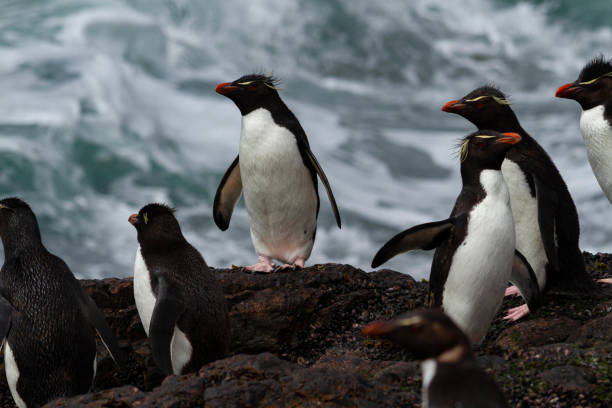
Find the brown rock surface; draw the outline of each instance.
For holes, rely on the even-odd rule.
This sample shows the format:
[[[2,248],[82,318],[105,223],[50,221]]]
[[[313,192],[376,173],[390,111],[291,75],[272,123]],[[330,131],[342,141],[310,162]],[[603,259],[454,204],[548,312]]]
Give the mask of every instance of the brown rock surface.
[[[164,378],[155,366],[134,306],[131,279],[82,280],[83,285],[102,309],[129,357],[129,365],[120,373],[101,345],[98,349],[100,354],[98,375],[93,393],[51,402],[46,406],[123,407],[161,406],[166,407],[204,406],[209,407],[338,407],[342,406],[375,407],[411,406],[420,402],[421,371],[408,354],[388,344],[363,338],[360,333],[361,327],[372,320],[389,318],[423,305],[428,284],[413,281],[408,275],[386,270],[369,273],[344,265],[328,264],[272,274],[251,274],[240,269],[216,270],[228,300],[233,329],[232,356],[207,365],[197,373]],[[506,300],[478,353],[480,362],[499,382],[513,407],[609,406],[611,400],[612,354],[610,320],[612,294],[608,288],[602,295],[581,297],[549,293],[542,308],[522,322],[508,323],[501,319],[506,308],[520,304],[518,299]],[[589,271],[596,277],[603,277],[607,271],[600,265],[612,262],[612,257],[604,254],[586,255]],[[0,375],[0,406],[13,406],[4,376]],[[572,385],[565,384],[563,379],[577,372],[581,377]]]

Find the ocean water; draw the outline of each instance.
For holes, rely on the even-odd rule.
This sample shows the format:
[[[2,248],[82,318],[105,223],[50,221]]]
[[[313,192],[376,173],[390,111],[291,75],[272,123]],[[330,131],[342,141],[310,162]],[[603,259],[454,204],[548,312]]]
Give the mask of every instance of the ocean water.
[[[581,216],[581,247],[593,251],[612,251],[612,207],[600,190],[588,164],[578,124],[579,107],[575,102],[553,98],[558,86],[574,80],[585,61],[601,52],[612,57],[612,1],[577,2],[569,0],[510,1],[506,0],[411,0],[304,0],[212,1],[190,0],[0,0],[0,196],[22,196],[38,215],[45,244],[63,258],[78,277],[131,276],[136,245],[136,232],[126,219],[148,202],[164,202],[176,207],[178,218],[188,239],[200,250],[210,265],[221,267],[254,263],[256,256],[251,243],[244,204],[240,202],[227,232],[218,231],[212,220],[212,202],[220,178],[239,150],[240,114],[232,102],[214,92],[215,85],[254,71],[272,72],[282,80],[282,96],[300,120],[333,188],[343,219],[343,229],[336,227],[323,189],[317,239],[309,264],[323,262],[349,263],[367,270],[376,250],[394,234],[415,224],[447,218],[460,187],[455,141],[474,129],[462,118],[439,111],[442,105],[485,83],[494,82],[507,91],[524,126],[550,153],[568,184]],[[419,278],[428,276],[432,252],[419,252],[397,257],[386,265]]]

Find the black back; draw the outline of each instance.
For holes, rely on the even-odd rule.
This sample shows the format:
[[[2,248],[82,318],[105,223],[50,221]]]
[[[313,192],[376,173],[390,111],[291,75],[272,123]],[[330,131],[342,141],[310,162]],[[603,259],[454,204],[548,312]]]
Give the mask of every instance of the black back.
[[[227,306],[220,284],[200,254],[184,237],[171,208],[161,204],[149,204],[139,211],[136,226],[142,255],[148,270],[161,274],[176,293],[180,294],[184,302],[185,310],[176,324],[189,340],[193,348],[192,358],[183,369],[183,373],[196,371],[206,363],[221,358],[228,353],[230,334],[229,320]],[[151,286],[156,296],[158,292],[158,275],[151,273]]]
[[[0,272],[1,293],[13,307],[12,323],[7,340],[12,350],[20,372],[17,390],[28,406],[40,406],[57,397],[74,395],[87,392],[92,385],[93,371],[93,362],[96,350],[94,330],[84,318],[72,288],[79,284],[63,260],[47,251],[43,245],[35,215],[26,203],[16,198],[0,200],[0,205],[8,208],[0,208],[0,233],[5,251],[5,261]]]
[[[427,397],[430,408],[450,408],[460,406],[474,408],[500,408],[509,407],[508,403],[494,380],[481,369],[475,360],[470,359],[455,363],[438,363],[435,374],[427,390]]]
[[[547,273],[546,288],[557,286],[566,289],[589,291],[593,289],[593,284],[585,269],[582,253],[579,247],[579,222],[576,207],[565,183],[554,163],[544,149],[522,127],[516,115],[508,103],[498,103],[499,100],[508,101],[506,94],[494,87],[489,85],[476,89],[458,101],[466,106],[458,111],[453,112],[465,117],[479,129],[490,129],[500,132],[514,132],[519,134],[522,138],[521,142],[513,146],[508,152],[506,158],[516,163],[522,170],[530,186],[532,196],[536,197],[534,177],[542,181],[545,185],[556,193],[558,204],[554,216],[559,258],[558,263],[561,269],[557,271],[547,266]],[[473,102],[468,101],[485,95],[485,97]],[[493,96],[498,98],[497,102]]]

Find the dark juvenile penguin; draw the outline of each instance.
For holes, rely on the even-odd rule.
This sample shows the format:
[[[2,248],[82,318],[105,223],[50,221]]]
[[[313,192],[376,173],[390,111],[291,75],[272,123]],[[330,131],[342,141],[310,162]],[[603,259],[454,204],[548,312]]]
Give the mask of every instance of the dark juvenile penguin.
[[[522,142],[513,146],[508,152],[501,168],[505,180],[509,190],[516,233],[516,247],[525,257],[534,270],[541,293],[552,287],[577,291],[589,291],[593,289],[592,281],[585,269],[582,253],[579,247],[579,223],[576,208],[564,180],[545,150],[523,129],[504,94],[498,89],[492,86],[486,86],[476,89],[457,101],[449,101],[441,110],[458,114],[471,122],[479,129],[491,129],[502,132],[516,132],[522,137]],[[517,320],[529,313],[533,308],[525,304],[509,310],[506,319]],[[517,287],[511,287],[506,291],[506,295],[519,295]]]
[[[500,133],[483,129],[464,138],[461,147],[461,174],[463,185],[449,219],[418,225],[396,235],[379,250],[372,263],[372,267],[377,267],[399,253],[415,249],[436,249],[432,264],[430,278],[431,306],[442,306],[445,311],[467,335],[472,343],[479,344],[484,336],[502,301],[507,282],[513,281],[533,306],[539,301],[539,290],[535,276],[530,266],[515,248],[515,234],[508,190],[500,169],[506,152],[522,139],[517,133]]]
[[[439,310],[432,309],[408,313],[390,321],[373,322],[362,330],[363,335],[387,339],[403,347],[415,355],[418,359],[423,360],[422,365],[423,378],[422,397],[424,408],[454,408],[459,407],[482,408],[501,408],[510,407],[495,381],[480,368],[472,352],[468,338],[453,322],[449,317]]]
[[[159,368],[166,374],[181,374],[197,371],[205,364],[225,356],[229,349],[230,330],[227,306],[220,284],[199,253],[185,238],[171,208],[161,204],[148,204],[137,213],[130,216],[129,221],[137,230],[139,246],[137,250],[134,268],[134,297],[141,321],[148,336],[154,359]]]
[[[259,258],[257,263],[246,268],[253,271],[270,272],[274,269],[273,258],[286,263],[281,268],[302,267],[310,255],[315,239],[319,206],[317,174],[325,188],[339,228],[341,223],[339,212],[331,189],[326,176],[310,148],[307,137],[297,118],[279,96],[274,79],[263,75],[246,75],[233,82],[218,84],[216,91],[232,100],[242,113],[242,127],[239,154],[225,173],[215,196],[213,214],[215,222],[222,231],[228,228],[234,206],[243,192],[249,219],[252,241]]]
[[[103,315],[61,258],[50,253],[43,244],[35,215],[25,202],[17,198],[7,198],[0,201],[0,233],[5,253],[5,260],[0,273],[0,343],[4,345],[4,359],[7,381],[13,398],[18,407],[37,407],[59,397],[68,397],[88,392],[92,386],[96,371],[96,348],[94,326],[116,362],[123,363],[124,357],[112,331],[107,324]]]

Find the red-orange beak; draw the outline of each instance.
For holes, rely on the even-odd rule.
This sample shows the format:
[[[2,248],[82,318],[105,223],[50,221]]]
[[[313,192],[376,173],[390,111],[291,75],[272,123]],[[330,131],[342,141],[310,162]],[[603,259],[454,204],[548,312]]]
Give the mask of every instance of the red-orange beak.
[[[519,134],[512,132],[509,132],[505,133],[501,133],[504,137],[497,139],[497,142],[501,143],[510,144],[515,144],[521,141],[521,137]]]
[[[222,83],[217,86],[215,90],[218,93],[222,95],[227,95],[239,89],[239,87],[234,86],[229,82],[225,82],[227,83]]]
[[[393,325],[388,322],[382,321],[376,321],[367,325],[366,327],[362,328],[362,333],[364,336],[373,337],[383,336],[387,334],[392,331]]]
[[[555,95],[556,97],[563,98],[573,99],[573,95],[578,88],[575,84],[576,83],[569,83],[560,87],[557,91]]]
[[[139,220],[138,214],[132,214],[128,219],[129,222],[133,225],[134,225],[138,224]]]
[[[448,102],[442,107],[442,111],[453,113],[456,113],[462,110],[466,105],[467,104],[461,103],[460,104],[458,100],[453,100]]]

